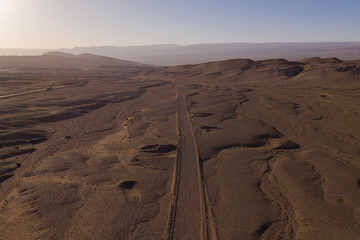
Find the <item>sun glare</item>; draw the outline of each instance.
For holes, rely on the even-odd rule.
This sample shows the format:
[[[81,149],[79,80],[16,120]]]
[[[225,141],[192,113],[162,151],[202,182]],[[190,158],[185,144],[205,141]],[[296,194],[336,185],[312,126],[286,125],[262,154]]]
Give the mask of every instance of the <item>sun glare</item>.
[[[0,0],[0,18],[4,18],[4,17],[9,16],[9,13],[10,15],[15,5],[15,3],[18,1],[12,0]]]

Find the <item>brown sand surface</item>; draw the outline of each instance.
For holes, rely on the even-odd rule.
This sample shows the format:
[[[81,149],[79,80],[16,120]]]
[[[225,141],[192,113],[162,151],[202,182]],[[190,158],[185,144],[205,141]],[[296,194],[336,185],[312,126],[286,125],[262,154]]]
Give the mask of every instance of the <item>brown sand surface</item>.
[[[0,159],[0,239],[359,239],[360,232],[360,61],[343,62],[337,59],[310,58],[292,62],[281,59],[260,61],[237,60],[171,67],[149,72],[119,72],[115,69],[107,70],[61,70],[0,72],[1,95],[5,95],[56,86],[68,86],[52,90],[47,90],[0,99]]]

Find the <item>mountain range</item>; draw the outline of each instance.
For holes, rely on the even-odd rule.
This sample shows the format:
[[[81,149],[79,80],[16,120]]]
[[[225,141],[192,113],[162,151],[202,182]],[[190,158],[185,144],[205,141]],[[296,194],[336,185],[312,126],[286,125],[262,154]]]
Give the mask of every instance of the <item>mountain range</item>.
[[[174,44],[167,44],[140,46],[116,47],[118,46],[105,46],[65,48],[61,49],[0,49],[0,55],[36,55],[43,54],[50,51],[59,51],[71,54],[81,54],[86,53],[139,62],[147,64],[160,65],[172,65],[191,64],[240,58],[249,58],[255,60],[259,60],[279,58],[284,58],[288,60],[297,60],[309,57],[319,57],[324,58],[335,57],[344,60],[354,60],[360,58],[360,41],[356,42],[329,42],[307,43],[228,43],[206,44],[201,44],[182,46]]]

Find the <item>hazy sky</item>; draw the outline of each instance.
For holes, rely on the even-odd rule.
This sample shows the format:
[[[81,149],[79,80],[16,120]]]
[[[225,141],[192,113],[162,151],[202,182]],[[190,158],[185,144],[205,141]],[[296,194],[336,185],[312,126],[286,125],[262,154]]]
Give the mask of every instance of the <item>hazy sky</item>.
[[[201,43],[236,42],[281,42],[360,41],[360,0],[204,0],[0,0],[0,48],[58,48],[63,47],[112,45],[116,46],[139,45],[174,43],[183,45]]]

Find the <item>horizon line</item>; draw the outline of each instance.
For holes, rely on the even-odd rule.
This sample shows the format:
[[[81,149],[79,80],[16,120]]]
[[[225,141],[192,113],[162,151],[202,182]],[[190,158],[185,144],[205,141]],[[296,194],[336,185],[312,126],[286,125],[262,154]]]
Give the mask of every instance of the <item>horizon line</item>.
[[[13,47],[15,48],[0,48],[2,50],[56,50],[66,49],[85,48],[107,47],[127,48],[130,47],[137,47],[158,46],[174,45],[176,46],[183,47],[201,45],[206,45],[227,44],[305,44],[310,43],[308,44],[315,43],[360,43],[360,40],[355,40],[353,41],[315,41],[283,42],[227,42],[205,43],[201,43],[187,44],[183,45],[175,43],[150,44],[138,45],[127,45],[123,46],[111,45],[92,45],[86,46],[64,47],[42,48],[41,48]]]

